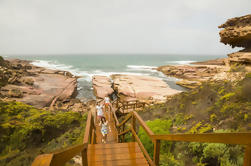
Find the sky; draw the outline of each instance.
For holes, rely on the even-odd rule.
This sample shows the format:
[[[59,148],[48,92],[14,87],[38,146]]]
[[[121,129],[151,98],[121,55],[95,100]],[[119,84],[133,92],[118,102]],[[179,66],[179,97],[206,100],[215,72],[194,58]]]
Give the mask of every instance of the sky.
[[[227,19],[244,15],[251,14],[251,0],[144,0],[0,0],[0,54],[4,55],[15,54],[29,55],[32,54],[130,54],[191,54],[220,55],[230,53],[236,50],[219,42],[219,31],[218,26],[225,22]]]

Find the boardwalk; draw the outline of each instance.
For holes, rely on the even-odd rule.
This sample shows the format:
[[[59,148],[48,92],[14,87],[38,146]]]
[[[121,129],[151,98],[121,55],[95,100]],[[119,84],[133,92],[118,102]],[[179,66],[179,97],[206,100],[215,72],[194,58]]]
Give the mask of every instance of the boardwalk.
[[[111,130],[111,132],[108,132],[107,141],[107,143],[117,143],[118,141],[117,136],[117,132],[114,119],[111,114],[110,117],[110,122],[109,119],[109,113],[111,112],[104,112],[105,116],[105,117],[108,121],[110,123],[108,123]],[[98,123],[96,123],[95,122],[96,132],[96,142],[97,144],[101,144],[102,142],[101,143],[102,137],[102,135],[100,131],[101,131],[101,125],[100,127]],[[95,121],[97,122],[97,120]]]
[[[110,115],[110,121],[109,118],[109,113],[111,112],[104,112],[105,116],[109,123],[110,129],[111,127],[111,132],[108,133],[107,139],[107,143],[105,144],[104,145],[101,141],[102,137],[101,131],[101,127],[98,125],[97,120],[95,121],[96,133],[96,143],[98,144],[89,144],[88,147],[88,165],[93,166],[137,166],[137,165],[141,166],[148,165],[147,161],[142,153],[140,148],[136,142],[122,143],[118,143],[118,135],[117,130],[115,125],[115,121],[112,115]],[[95,114],[95,108],[92,109],[93,113]]]

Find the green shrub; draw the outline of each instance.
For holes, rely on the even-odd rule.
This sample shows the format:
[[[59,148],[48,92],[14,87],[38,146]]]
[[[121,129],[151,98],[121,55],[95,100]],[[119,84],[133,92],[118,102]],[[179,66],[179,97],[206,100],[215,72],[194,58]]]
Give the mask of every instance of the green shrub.
[[[188,144],[188,152],[194,156],[193,161],[198,164],[198,163],[202,164],[209,165],[234,166],[241,166],[243,163],[243,149],[241,146],[237,145],[231,145],[216,143],[199,143],[193,142]],[[228,130],[218,130],[217,133],[228,132],[230,132]]]
[[[57,147],[58,148],[62,148],[63,143],[66,146],[77,143],[81,143],[83,135],[86,117],[86,113],[85,116],[75,112],[66,112],[56,111],[54,112],[37,109],[31,106],[18,102],[6,102],[0,100],[0,164],[6,165],[6,160],[9,165],[30,165],[25,162],[31,162],[35,156],[41,153],[41,149],[46,149],[49,147],[48,151],[53,150]],[[22,159],[26,156],[25,160]],[[28,151],[32,150],[32,152]]]
[[[160,166],[184,166],[184,163],[181,157],[181,159],[175,159],[174,155],[170,153],[168,154],[160,155]]]
[[[172,121],[170,120],[166,120],[156,119],[152,121],[147,121],[146,123],[148,127],[152,130],[154,134],[168,134],[170,133],[169,130],[172,124]],[[152,157],[153,154],[153,144],[150,138],[141,126],[139,129],[138,135],[141,141],[148,152]],[[166,141],[162,141],[161,144],[161,151],[165,151],[165,152],[169,151],[170,147],[170,143]]]

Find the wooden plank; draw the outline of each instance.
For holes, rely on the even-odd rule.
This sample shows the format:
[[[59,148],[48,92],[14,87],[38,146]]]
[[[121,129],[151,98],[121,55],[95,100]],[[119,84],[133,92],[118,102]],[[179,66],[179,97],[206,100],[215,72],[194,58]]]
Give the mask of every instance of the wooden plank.
[[[89,143],[89,139],[91,130],[92,114],[91,111],[89,111],[87,120],[86,125],[84,138],[83,143]]]
[[[133,128],[131,128],[132,132],[132,134],[133,134],[135,138],[138,143],[138,144],[146,158],[148,162],[151,166],[155,166],[155,164],[152,160],[148,153],[144,147],[144,146],[141,142],[139,138]]]
[[[92,144],[94,145],[89,144],[88,146],[88,150],[91,149],[96,148],[94,149],[99,149],[114,148],[121,148],[125,147],[128,148],[132,148],[138,146],[140,146],[135,142],[130,142],[126,143],[120,143],[104,144]]]
[[[42,154],[44,155],[40,155],[36,157],[32,164],[32,166],[50,166],[51,161],[53,157],[53,154]]]
[[[107,161],[91,162],[88,163],[88,166],[147,166],[148,164],[146,160],[144,159],[133,159],[129,160],[117,160]]]
[[[130,153],[141,152],[141,150],[138,146],[134,148],[126,148],[128,147],[120,148],[110,148],[98,150],[96,149],[88,149],[88,155],[92,155],[101,154],[105,155],[108,154],[112,154],[117,153],[115,154],[124,153],[122,154],[126,153]]]
[[[144,160],[144,154],[143,156],[142,152],[136,152],[138,153],[134,153],[120,154],[122,153],[117,154],[113,153],[115,154],[108,154],[106,155],[100,154],[88,156],[88,161],[96,161],[94,162],[101,161],[116,160],[127,160],[134,159],[143,158]]]
[[[154,134],[151,130],[146,124],[143,120],[138,114],[137,112],[133,111],[133,113],[135,117],[146,132],[149,136],[155,135]]]
[[[151,137],[154,139],[164,140],[173,141],[195,142],[199,142],[216,143],[233,144],[237,144],[244,145],[251,144],[251,133],[207,133],[203,134],[178,134],[160,135],[152,135]]]
[[[51,162],[50,166],[56,166],[63,165],[72,158],[78,154],[80,154],[86,147],[87,149],[87,144],[81,144],[83,145],[79,145],[72,147],[66,149],[58,152],[56,152],[53,154],[53,158]],[[86,158],[88,156],[82,156]]]

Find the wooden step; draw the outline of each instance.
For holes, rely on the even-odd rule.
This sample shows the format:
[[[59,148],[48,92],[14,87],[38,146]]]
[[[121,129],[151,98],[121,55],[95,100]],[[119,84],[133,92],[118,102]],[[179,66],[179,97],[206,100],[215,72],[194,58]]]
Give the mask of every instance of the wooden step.
[[[88,147],[88,154],[97,155],[102,154],[109,155],[107,154],[122,153],[122,154],[129,153],[134,153],[141,152],[141,149],[137,147],[138,148],[127,148],[121,147],[123,148],[115,148],[117,149],[110,148],[110,149],[108,148],[103,150],[93,149],[89,149]]]
[[[104,144],[90,144],[88,145],[88,149],[94,149],[92,148],[97,149],[101,149],[99,148],[103,149],[106,148],[104,149],[109,148],[117,148],[128,147],[132,148],[133,147],[139,147],[137,143],[135,142],[130,142],[126,143],[120,143]]]
[[[136,153],[131,153],[121,154],[123,153],[115,154],[116,153],[112,154],[107,154],[91,155],[90,158],[91,162],[92,160],[96,162],[97,161],[102,161],[106,160],[104,161],[117,160],[122,160],[120,159],[128,160],[133,159],[144,158],[144,155],[140,152]]]
[[[130,166],[143,165],[141,166],[148,165],[148,164],[140,148],[136,142],[131,142],[127,143],[123,143],[103,144],[98,144],[88,145],[88,161],[89,165],[99,165],[115,166],[132,165]]]
[[[122,160],[116,160],[106,161],[92,162],[88,162],[88,166],[147,166],[148,164],[146,160],[144,159],[140,159],[128,160],[124,160],[120,159]]]

